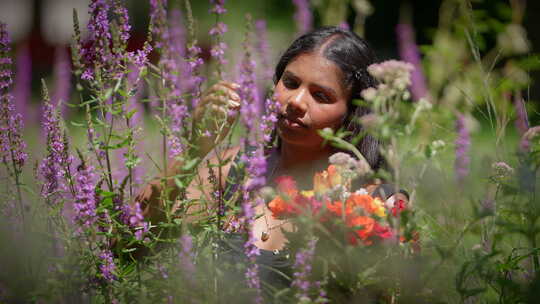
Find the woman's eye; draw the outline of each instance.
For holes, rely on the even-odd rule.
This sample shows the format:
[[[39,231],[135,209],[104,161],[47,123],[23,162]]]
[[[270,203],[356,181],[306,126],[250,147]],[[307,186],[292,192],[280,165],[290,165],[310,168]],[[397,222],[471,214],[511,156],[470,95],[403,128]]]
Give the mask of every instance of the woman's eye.
[[[324,93],[320,92],[315,92],[313,95],[318,101],[327,103],[330,102],[330,98]]]
[[[283,81],[284,86],[289,89],[296,89],[298,87],[298,83],[295,80],[286,78]]]

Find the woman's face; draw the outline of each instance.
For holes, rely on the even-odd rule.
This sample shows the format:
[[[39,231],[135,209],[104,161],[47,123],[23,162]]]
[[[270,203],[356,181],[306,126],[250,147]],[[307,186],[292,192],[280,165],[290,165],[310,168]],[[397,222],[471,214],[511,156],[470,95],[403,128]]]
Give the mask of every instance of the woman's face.
[[[347,105],[349,97],[349,91],[341,85],[342,72],[337,65],[317,53],[301,54],[288,64],[275,89],[276,98],[280,104],[280,113],[278,121],[278,134],[284,142],[307,147],[320,148],[323,140],[316,131],[329,127],[335,130],[341,126],[347,112]]]

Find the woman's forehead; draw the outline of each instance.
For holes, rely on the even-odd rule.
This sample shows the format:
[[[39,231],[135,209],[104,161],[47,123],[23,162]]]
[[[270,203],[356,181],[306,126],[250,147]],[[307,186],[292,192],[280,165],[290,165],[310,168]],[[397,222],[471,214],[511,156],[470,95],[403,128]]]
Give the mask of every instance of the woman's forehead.
[[[339,67],[334,63],[323,56],[318,52],[314,53],[310,53],[302,54],[298,56],[288,64],[285,70],[288,74],[292,74],[303,81],[316,84],[327,87],[331,87],[335,90],[343,90],[342,85],[342,73]]]

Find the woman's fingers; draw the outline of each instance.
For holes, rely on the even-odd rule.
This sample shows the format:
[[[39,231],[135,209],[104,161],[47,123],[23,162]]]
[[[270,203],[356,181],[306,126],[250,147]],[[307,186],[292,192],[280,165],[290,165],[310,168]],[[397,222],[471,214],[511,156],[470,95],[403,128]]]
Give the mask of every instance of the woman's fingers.
[[[216,93],[218,94],[227,95],[234,99],[239,99],[239,97],[237,91],[240,88],[238,84],[230,82],[220,81],[211,87],[206,91],[204,95],[208,95]]]
[[[211,89],[204,94],[202,100],[198,105],[195,113],[197,117],[205,111],[204,108],[208,107],[209,104],[216,104],[228,107],[236,108],[240,106],[240,98],[238,94],[231,88],[239,86],[233,83],[221,82],[211,87]]]

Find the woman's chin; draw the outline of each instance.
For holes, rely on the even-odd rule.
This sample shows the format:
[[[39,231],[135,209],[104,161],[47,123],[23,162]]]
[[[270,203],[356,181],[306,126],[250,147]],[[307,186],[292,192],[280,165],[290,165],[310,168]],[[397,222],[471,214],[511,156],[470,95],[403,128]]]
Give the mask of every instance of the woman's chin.
[[[278,131],[278,135],[283,143],[286,143],[290,145],[306,147],[312,147],[316,149],[322,145],[323,139],[316,134],[312,134],[309,132],[300,132],[295,130],[291,130],[287,128],[282,128],[278,126],[277,131]]]

